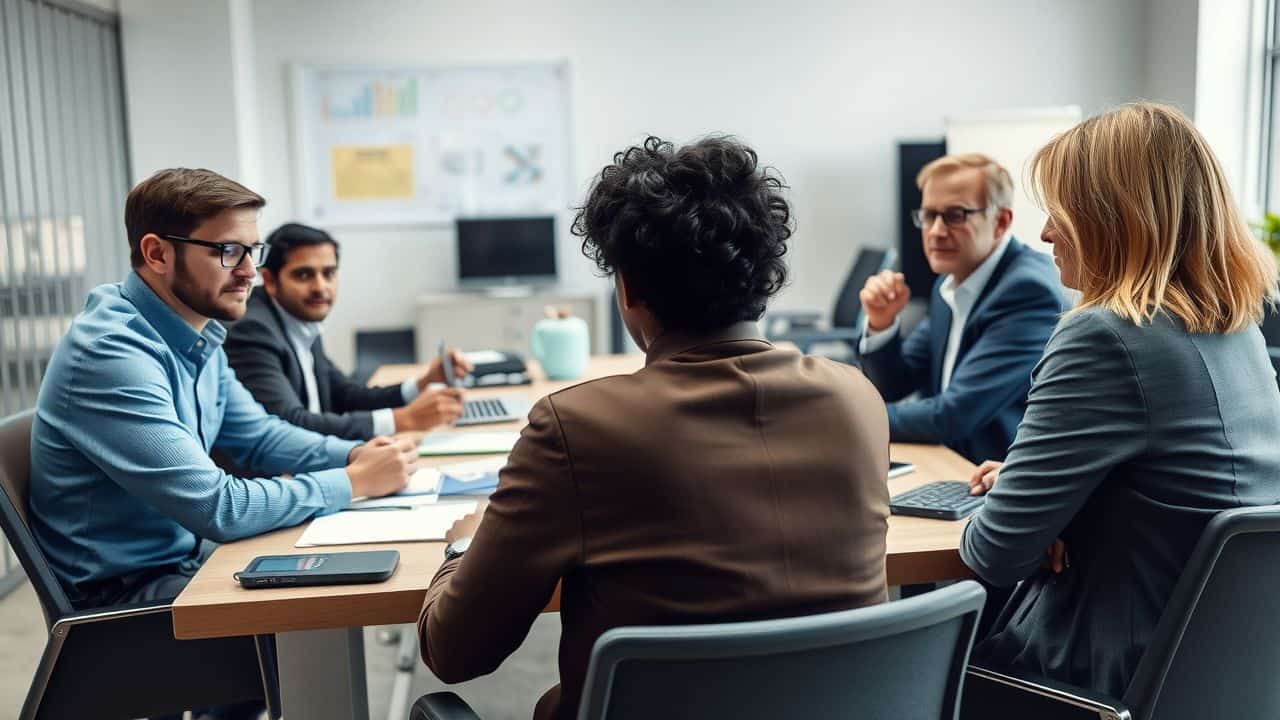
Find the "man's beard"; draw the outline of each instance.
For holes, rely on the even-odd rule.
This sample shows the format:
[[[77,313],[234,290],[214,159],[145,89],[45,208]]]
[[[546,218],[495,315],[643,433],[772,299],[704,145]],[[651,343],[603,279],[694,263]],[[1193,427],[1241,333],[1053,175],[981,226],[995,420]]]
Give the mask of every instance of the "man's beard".
[[[194,279],[185,262],[185,252],[179,252],[177,257],[175,279],[172,289],[175,296],[192,310],[202,316],[221,321],[234,321],[239,319],[241,315],[220,307],[211,299],[200,297],[188,289],[196,286]],[[234,278],[231,282],[219,289],[220,293],[240,285],[248,285],[252,282]]]

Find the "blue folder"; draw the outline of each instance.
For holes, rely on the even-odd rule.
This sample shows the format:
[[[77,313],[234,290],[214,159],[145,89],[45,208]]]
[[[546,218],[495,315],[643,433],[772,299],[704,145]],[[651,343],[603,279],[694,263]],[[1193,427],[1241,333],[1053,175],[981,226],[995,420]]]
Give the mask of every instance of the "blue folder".
[[[498,472],[455,477],[442,472],[439,496],[460,495],[487,495],[492,493],[498,485]]]

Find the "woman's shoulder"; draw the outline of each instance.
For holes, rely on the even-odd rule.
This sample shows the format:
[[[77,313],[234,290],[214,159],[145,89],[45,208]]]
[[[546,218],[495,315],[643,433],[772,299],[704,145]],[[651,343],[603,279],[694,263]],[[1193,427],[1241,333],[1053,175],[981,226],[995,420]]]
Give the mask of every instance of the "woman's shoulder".
[[[1083,345],[1087,347],[1106,346],[1121,344],[1134,326],[1130,321],[1105,308],[1097,307],[1088,307],[1075,310],[1063,316],[1055,329],[1050,345],[1065,346]]]

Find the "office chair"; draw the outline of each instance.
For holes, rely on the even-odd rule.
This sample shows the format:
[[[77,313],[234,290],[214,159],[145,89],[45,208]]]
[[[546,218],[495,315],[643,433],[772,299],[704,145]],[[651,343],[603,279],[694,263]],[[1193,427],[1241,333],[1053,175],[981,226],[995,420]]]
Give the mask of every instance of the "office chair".
[[[413,328],[406,329],[357,331],[355,336],[356,354],[356,369],[352,376],[354,380],[361,383],[366,383],[380,366],[388,364],[412,364],[417,362],[415,342],[415,332]]]
[[[1264,316],[1260,328],[1265,341],[1271,362],[1277,373],[1278,380],[1280,380],[1280,313],[1276,308],[1266,307],[1264,311]]]
[[[1280,683],[1276,683],[1276,669],[1280,667],[1280,617],[1275,610],[1275,598],[1280,597],[1280,506],[1237,508],[1218,513],[1207,525],[1171,595],[1150,643],[1122,700],[1026,674],[969,666],[961,718],[985,718],[1003,709],[1027,707],[1026,717],[1065,719],[1202,720],[1206,718],[1280,718]]]
[[[170,603],[143,603],[84,610],[74,609],[29,529],[27,513],[31,429],[35,411],[27,411],[0,421],[0,525],[38,596],[50,635],[19,716],[23,720],[33,720],[92,717],[107,720],[153,716],[186,710],[258,700],[266,701],[271,718],[281,716],[273,646],[264,638],[260,643],[249,637],[191,641],[174,640]]]
[[[594,645],[578,716],[582,720],[607,720],[735,718],[742,720],[827,717],[954,719],[957,715],[963,672],[986,593],[976,582],[966,581],[914,598],[863,608],[804,617],[721,624],[617,628],[604,633]],[[422,696],[412,709],[410,720],[470,720],[477,717],[456,694],[445,692]]]
[[[822,314],[814,312],[780,312],[770,313],[765,320],[766,337],[773,341],[786,341],[794,343],[804,353],[809,353],[811,347],[817,343],[838,342],[851,346],[861,338],[862,311],[859,294],[870,277],[884,270],[894,268],[896,261],[896,251],[886,248],[863,248],[858,253],[841,289],[832,312],[830,326],[826,329],[819,328],[817,324]]]

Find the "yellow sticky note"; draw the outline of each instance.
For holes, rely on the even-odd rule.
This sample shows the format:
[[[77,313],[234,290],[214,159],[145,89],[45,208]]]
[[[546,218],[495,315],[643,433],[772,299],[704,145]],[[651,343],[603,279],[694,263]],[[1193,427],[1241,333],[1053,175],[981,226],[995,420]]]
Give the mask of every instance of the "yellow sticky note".
[[[335,146],[331,148],[331,163],[335,198],[339,200],[365,200],[404,199],[413,197],[413,147],[409,144],[395,145],[357,146]]]

